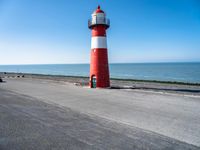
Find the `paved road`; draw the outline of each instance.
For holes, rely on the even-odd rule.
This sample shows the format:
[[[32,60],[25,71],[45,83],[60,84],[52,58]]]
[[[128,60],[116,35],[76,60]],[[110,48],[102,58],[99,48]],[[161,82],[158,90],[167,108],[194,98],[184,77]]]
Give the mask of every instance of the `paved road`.
[[[180,95],[163,94],[157,93],[137,91],[115,90],[99,90],[77,87],[67,83],[59,82],[59,83],[47,80],[13,79],[7,79],[7,82],[0,85],[0,89],[10,90],[12,91],[33,97],[38,101],[52,106],[58,105],[59,107],[64,107],[79,113],[86,118],[93,118],[93,121],[100,123],[104,120],[103,122],[108,122],[113,125],[105,125],[106,129],[112,128],[114,133],[119,130],[122,133],[118,136],[122,141],[128,137],[130,141],[122,145],[127,145],[126,149],[130,149],[134,146],[142,146],[146,144],[139,144],[139,141],[143,143],[142,139],[147,143],[144,149],[148,147],[156,149],[171,147],[171,149],[176,145],[175,149],[186,149],[192,145],[200,146],[200,98]],[[108,142],[112,143],[110,148],[112,148],[112,144],[115,143],[115,146],[120,148],[121,143],[111,141],[114,136],[110,134]],[[131,136],[128,134],[131,133],[138,133],[137,135]],[[110,147],[104,143],[100,140],[106,147]],[[34,116],[40,117],[39,113]],[[98,131],[94,127],[94,132]],[[80,127],[77,125],[76,130]],[[195,150],[195,146],[191,148]],[[23,99],[26,101],[27,97]],[[25,111],[28,113],[29,109]],[[113,128],[114,125],[117,128]],[[124,131],[128,131],[125,134]],[[160,143],[158,139],[161,139]],[[99,145],[96,142],[95,145]]]
[[[104,150],[117,149],[133,149],[137,150],[150,149],[154,150],[161,149],[180,149],[178,150],[192,149],[196,150],[199,148],[161,135],[136,128],[124,125],[94,116],[89,116],[72,110],[68,108],[61,107],[45,103],[33,98],[0,89],[0,150],[29,150],[36,149],[34,150],[56,149],[60,150],[65,149],[83,150],[84,149],[100,149]]]

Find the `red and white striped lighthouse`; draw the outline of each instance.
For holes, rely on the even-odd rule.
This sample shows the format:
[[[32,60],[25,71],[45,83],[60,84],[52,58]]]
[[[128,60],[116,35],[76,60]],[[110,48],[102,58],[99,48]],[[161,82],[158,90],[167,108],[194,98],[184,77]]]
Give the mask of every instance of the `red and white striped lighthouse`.
[[[110,26],[110,22],[106,17],[105,13],[100,8],[100,6],[98,6],[97,10],[94,11],[91,18],[88,23],[88,27],[92,30],[91,51],[90,73],[90,82],[89,84],[91,88],[105,88],[110,87],[109,67],[108,62],[107,42],[106,35],[106,31],[109,27]]]

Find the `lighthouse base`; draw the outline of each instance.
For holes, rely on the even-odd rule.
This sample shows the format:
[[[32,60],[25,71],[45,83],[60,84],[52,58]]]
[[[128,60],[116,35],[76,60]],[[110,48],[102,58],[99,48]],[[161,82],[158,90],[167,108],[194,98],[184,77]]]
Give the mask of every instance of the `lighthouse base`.
[[[110,88],[110,81],[108,80],[102,80],[96,79],[98,78],[94,75],[92,75],[90,79],[89,86],[91,88]]]

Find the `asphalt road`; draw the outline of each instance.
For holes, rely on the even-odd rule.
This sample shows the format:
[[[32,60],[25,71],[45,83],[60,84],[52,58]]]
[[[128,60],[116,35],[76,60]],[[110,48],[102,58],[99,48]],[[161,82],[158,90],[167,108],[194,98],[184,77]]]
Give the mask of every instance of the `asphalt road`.
[[[171,95],[160,93],[143,92],[139,91],[113,90],[97,90],[77,87],[67,83],[56,82],[44,80],[16,79],[8,79],[6,83],[0,83],[0,149],[91,149],[167,149],[200,149],[199,145],[200,137],[200,101],[199,97],[195,97],[180,95]]]

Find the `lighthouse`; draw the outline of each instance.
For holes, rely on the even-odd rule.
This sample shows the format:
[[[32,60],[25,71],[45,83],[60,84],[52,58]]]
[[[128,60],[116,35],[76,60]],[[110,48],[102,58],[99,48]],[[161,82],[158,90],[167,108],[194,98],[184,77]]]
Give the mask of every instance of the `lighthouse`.
[[[109,19],[106,18],[106,14],[101,9],[99,5],[98,8],[92,13],[92,17],[88,22],[88,28],[92,30],[91,49],[90,68],[90,77],[89,86],[92,88],[106,88],[110,87],[109,67],[108,62],[107,40],[106,35],[106,30],[110,27],[110,23]]]

